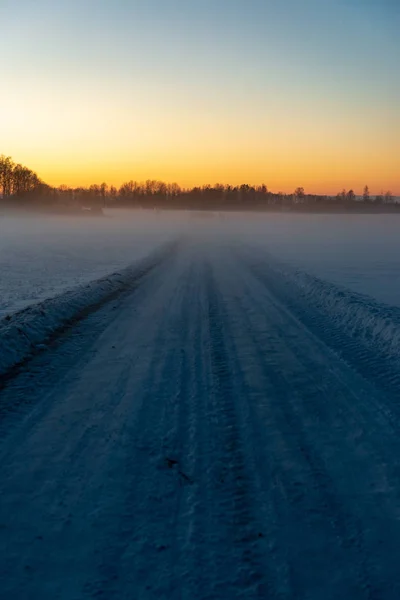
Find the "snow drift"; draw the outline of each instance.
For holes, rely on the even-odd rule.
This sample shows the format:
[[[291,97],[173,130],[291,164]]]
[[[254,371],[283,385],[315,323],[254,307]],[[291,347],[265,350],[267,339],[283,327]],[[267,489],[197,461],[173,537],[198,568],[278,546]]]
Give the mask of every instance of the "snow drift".
[[[246,260],[254,275],[267,286],[268,290],[296,317],[321,340],[367,378],[371,376],[391,392],[397,393],[400,382],[400,308],[381,303],[368,296],[357,293],[280,262],[273,258],[264,255],[263,259],[252,260],[248,254]]]
[[[53,298],[47,299],[18,312],[7,316],[0,320],[0,379],[25,361],[32,355],[45,348],[47,343],[62,332],[65,328],[81,319],[121,293],[131,288],[145,275],[165,258],[172,250],[176,244],[172,243],[165,246],[150,255],[145,259],[114,273],[73,289]]]

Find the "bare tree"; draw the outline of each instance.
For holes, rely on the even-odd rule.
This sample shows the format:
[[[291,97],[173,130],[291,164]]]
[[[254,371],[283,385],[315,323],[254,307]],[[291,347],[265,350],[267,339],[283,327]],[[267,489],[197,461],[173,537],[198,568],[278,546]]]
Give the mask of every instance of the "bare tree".
[[[294,192],[294,201],[297,203],[303,203],[305,198],[305,191],[303,187],[297,187]]]
[[[108,192],[108,196],[111,202],[114,203],[115,203],[116,197],[117,199],[118,192],[116,188],[116,187],[111,185]]]
[[[0,190],[3,198],[5,199],[11,196],[13,189],[13,176],[14,164],[11,158],[1,155],[0,158]]]
[[[108,188],[108,187],[107,183],[103,182],[100,186],[100,193],[102,200],[102,204],[104,208],[106,205],[106,199]]]

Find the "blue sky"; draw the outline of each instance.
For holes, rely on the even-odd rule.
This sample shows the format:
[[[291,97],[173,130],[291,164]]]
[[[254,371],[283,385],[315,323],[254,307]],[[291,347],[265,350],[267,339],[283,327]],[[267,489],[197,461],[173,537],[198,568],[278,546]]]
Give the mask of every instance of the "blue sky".
[[[221,163],[221,180],[230,174],[221,154],[226,151],[235,165],[240,161],[240,144],[244,149],[243,160],[249,155],[248,140],[253,140],[257,155],[252,163],[260,164],[260,138],[270,138],[279,148],[278,170],[290,169],[298,148],[296,140],[307,131],[317,146],[306,150],[311,153],[329,142],[337,149],[351,139],[363,141],[364,146],[375,144],[391,149],[386,171],[372,151],[367,157],[355,142],[354,156],[346,149],[343,160],[354,162],[361,177],[363,158],[368,169],[375,161],[384,179],[395,185],[393,155],[397,148],[394,134],[399,127],[400,77],[398,66],[400,55],[400,3],[390,0],[204,0],[198,2],[179,0],[69,0],[22,0],[18,1],[3,0],[0,10],[2,55],[9,57],[4,68],[3,114],[11,114],[3,139],[7,144],[0,152],[12,152],[31,157],[33,145],[26,130],[16,131],[19,122],[15,107],[25,112],[30,121],[36,117],[53,147],[57,130],[60,147],[53,148],[53,156],[71,164],[71,174],[75,168],[71,151],[66,157],[62,143],[64,138],[67,146],[74,117],[80,128],[75,137],[89,154],[93,143],[95,123],[84,129],[84,114],[96,108],[100,129],[108,119],[121,139],[124,135],[122,115],[126,123],[130,111],[133,116],[128,128],[132,141],[132,154],[128,152],[128,139],[123,142],[126,164],[135,162],[141,151],[146,160],[137,163],[139,172],[150,175],[152,146],[154,150],[154,169],[169,178],[167,148],[160,135],[169,136],[170,154],[176,158],[176,174],[186,166],[179,158],[190,142],[185,130],[191,127],[199,149],[198,163],[205,174],[204,143],[199,123],[208,124],[210,136],[215,131],[216,145],[214,164]],[[236,130],[238,151],[234,157],[220,140]],[[110,160],[106,147],[119,148],[110,126],[102,164]],[[40,115],[40,97],[49,98],[52,93],[55,98],[53,116],[49,100]],[[63,113],[72,115],[65,132],[60,119]],[[22,97],[24,88],[32,93],[32,106]],[[38,151],[36,161],[44,169],[47,159]],[[171,135],[174,125],[179,132],[175,146]],[[283,149],[279,135],[286,136],[288,146]],[[82,116],[78,113],[77,98],[81,98]],[[253,175],[257,180],[262,176],[256,168]],[[189,153],[195,161],[195,149],[188,148]],[[347,177],[346,164],[342,165],[343,178]],[[272,159],[266,147],[265,161]],[[341,164],[335,162],[338,178]],[[210,178],[219,172],[210,168]],[[325,146],[326,160],[332,157]],[[377,171],[373,180],[380,185]],[[160,140],[152,129],[158,127]]]

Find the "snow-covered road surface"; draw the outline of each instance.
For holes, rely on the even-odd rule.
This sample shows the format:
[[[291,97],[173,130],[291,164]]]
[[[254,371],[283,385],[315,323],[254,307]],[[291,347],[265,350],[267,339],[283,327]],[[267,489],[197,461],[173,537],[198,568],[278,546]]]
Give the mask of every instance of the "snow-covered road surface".
[[[5,600],[77,600],[89,598],[124,600],[233,600],[237,598],[326,600],[393,599],[400,598],[400,408],[396,400],[397,378],[385,378],[385,356],[378,355],[373,369],[361,340],[347,338],[330,319],[313,321],[313,307],[297,301],[295,293],[277,284],[277,274],[267,276],[241,245],[198,234],[181,242],[131,289],[74,325],[4,384],[0,394],[0,597]]]

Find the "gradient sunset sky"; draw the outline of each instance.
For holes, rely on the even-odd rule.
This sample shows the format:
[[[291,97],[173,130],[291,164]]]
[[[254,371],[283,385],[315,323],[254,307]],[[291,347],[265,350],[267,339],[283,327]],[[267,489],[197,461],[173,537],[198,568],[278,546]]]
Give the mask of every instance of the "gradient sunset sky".
[[[336,193],[343,187],[352,188],[359,194],[366,183],[374,194],[389,189],[400,196],[400,0],[18,0],[0,1],[2,65],[0,101],[0,151],[35,170],[48,184],[84,185],[103,181],[117,185],[128,179],[161,179],[187,186],[209,182],[265,184],[274,191],[291,191],[300,184],[309,192]]]

